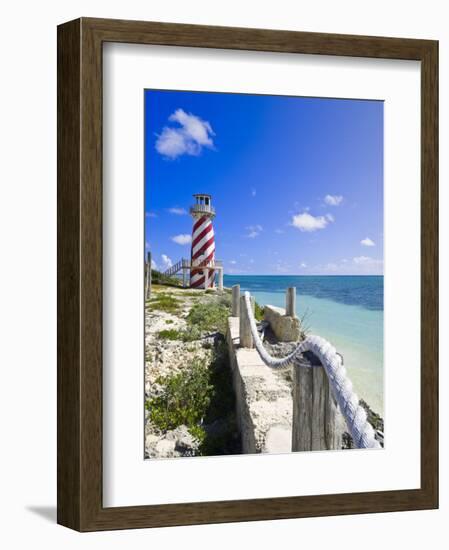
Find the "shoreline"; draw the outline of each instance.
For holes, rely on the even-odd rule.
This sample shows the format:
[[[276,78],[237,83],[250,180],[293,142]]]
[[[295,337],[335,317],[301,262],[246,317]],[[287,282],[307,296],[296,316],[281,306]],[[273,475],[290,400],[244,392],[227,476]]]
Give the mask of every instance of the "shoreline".
[[[196,331],[199,325],[190,323],[191,311],[217,309],[217,304],[222,315],[230,315],[230,288],[225,288],[223,294],[213,291],[184,289],[176,286],[154,285],[153,294],[145,309],[145,401],[154,405],[145,410],[145,458],[168,458],[180,456],[214,456],[222,454],[240,454],[236,440],[236,430],[233,405],[220,413],[226,415],[227,420],[209,416],[198,423],[200,430],[193,425],[180,424],[175,426],[176,422],[161,425],[161,418],[154,415],[150,419],[150,412],[164,393],[164,384],[188,371],[187,366],[196,361],[203,365],[213,365],[224,338],[223,329],[219,330],[211,325],[211,330]],[[370,420],[375,430],[383,433],[383,418],[371,409],[362,398],[361,403],[367,411]],[[210,455],[211,442],[221,439],[225,442],[226,452],[216,452]],[[285,350],[295,344],[277,343],[278,353],[285,354]],[[352,448],[349,434],[345,434],[343,448]],[[230,373],[228,360],[225,368]],[[159,423],[159,428],[155,425],[154,420]],[[210,446],[206,449],[205,440]],[[266,347],[271,348],[270,344],[265,343]],[[167,429],[159,429],[164,425]]]
[[[344,357],[346,366],[357,393],[377,411],[384,414],[384,386],[383,363],[384,352],[383,333],[383,309],[370,309],[358,303],[358,293],[346,300],[337,300],[338,293],[348,294],[353,284],[345,284],[344,279],[348,276],[338,276],[342,283],[338,283],[334,292],[335,283],[324,283],[320,275],[316,282],[315,277],[301,276],[302,280],[309,278],[309,283],[299,283],[294,276],[282,275],[273,277],[246,275],[240,282],[242,290],[249,290],[260,304],[269,304],[279,307],[285,307],[285,289],[287,285],[297,287],[297,301],[296,314],[300,319],[305,315],[305,323],[309,328],[309,333],[318,334],[331,342]],[[240,276],[225,275],[225,282],[239,283]],[[367,289],[374,285],[382,296],[382,283],[370,282]],[[356,276],[358,281],[362,278],[374,281],[373,276]],[[374,306],[376,302],[369,301],[368,306]]]

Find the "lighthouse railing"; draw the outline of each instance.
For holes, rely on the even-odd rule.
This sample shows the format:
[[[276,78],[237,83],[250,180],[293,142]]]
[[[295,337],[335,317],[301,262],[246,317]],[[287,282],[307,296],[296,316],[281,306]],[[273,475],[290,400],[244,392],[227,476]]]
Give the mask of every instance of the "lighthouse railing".
[[[215,208],[210,205],[200,204],[196,204],[190,207],[190,214],[200,214],[202,213],[207,214],[211,214],[215,215]]]
[[[185,267],[191,267],[196,269],[199,268],[222,268],[223,266],[223,262],[218,260],[206,261],[197,260],[193,260],[190,265],[190,263]]]

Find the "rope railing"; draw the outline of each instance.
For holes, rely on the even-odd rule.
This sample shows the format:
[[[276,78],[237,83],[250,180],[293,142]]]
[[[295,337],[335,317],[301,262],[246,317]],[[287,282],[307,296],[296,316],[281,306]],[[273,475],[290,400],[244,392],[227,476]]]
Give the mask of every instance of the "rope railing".
[[[381,448],[375,437],[374,429],[368,421],[366,412],[360,404],[359,399],[348,376],[341,357],[333,346],[323,338],[315,335],[310,335],[300,342],[292,352],[283,358],[277,358],[270,355],[264,346],[258,332],[251,304],[251,297],[249,292],[244,292],[245,311],[249,324],[255,348],[263,361],[268,367],[278,370],[287,368],[294,363],[298,363],[299,356],[305,352],[312,352],[320,361],[326,373],[332,393],[343,415],[349,432],[357,448]]]

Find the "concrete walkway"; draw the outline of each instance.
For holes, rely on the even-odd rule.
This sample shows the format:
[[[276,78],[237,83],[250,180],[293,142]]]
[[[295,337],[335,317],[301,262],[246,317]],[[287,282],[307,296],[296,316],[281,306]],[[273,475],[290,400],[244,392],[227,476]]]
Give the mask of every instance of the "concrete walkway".
[[[233,371],[233,376],[237,407],[237,418],[242,438],[242,453],[278,453],[291,452],[292,430],[292,399],[291,390],[286,380],[263,363],[255,349],[239,348],[239,317],[230,317],[228,321],[228,332],[227,337],[231,367]]]

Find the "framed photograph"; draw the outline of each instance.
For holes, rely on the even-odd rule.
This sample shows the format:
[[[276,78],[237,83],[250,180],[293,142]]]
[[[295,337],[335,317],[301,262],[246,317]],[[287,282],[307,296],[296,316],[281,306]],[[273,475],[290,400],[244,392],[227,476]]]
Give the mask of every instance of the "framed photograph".
[[[81,18],[58,27],[58,523],[80,531],[150,527],[437,508],[438,504],[438,47],[435,41]]]

